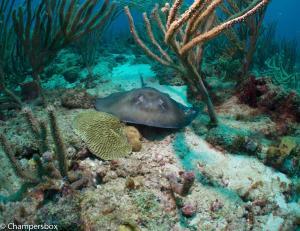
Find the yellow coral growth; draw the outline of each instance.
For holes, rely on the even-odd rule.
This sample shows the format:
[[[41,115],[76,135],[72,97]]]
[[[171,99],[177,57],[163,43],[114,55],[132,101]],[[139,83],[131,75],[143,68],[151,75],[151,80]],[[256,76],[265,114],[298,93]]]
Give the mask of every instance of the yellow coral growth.
[[[125,131],[128,141],[131,145],[132,147],[132,151],[135,152],[139,152],[141,150],[142,146],[141,137],[142,139],[142,137],[139,131],[135,127],[131,126],[126,126]]]
[[[280,154],[286,156],[290,155],[290,154],[297,145],[295,138],[287,136],[281,139],[281,142],[279,146]]]
[[[112,115],[102,112],[98,112],[90,110],[79,114],[74,120],[73,124],[76,134],[80,136],[81,138],[86,144],[89,150],[95,155],[102,159],[106,160],[110,160],[124,157],[131,153],[132,149],[131,145],[128,142],[125,133],[125,127],[118,118]]]

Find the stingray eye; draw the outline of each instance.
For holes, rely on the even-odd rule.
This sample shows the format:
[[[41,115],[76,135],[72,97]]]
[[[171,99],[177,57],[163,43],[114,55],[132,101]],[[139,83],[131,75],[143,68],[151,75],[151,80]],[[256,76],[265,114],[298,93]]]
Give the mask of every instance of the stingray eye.
[[[159,105],[163,105],[164,103],[162,99],[159,99],[158,101]]]
[[[142,103],[144,103],[144,96],[142,95],[137,96],[135,99],[133,99],[134,104],[138,105]]]
[[[144,102],[144,98],[143,95],[140,95],[138,98],[139,103],[140,102]]]
[[[161,108],[161,109],[166,110],[165,104],[163,100],[161,98],[160,100],[159,98],[158,103]]]

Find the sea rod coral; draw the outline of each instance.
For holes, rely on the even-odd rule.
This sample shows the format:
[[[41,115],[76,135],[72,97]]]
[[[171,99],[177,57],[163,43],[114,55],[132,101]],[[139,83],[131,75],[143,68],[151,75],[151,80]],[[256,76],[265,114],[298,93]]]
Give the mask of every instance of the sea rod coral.
[[[207,1],[195,0],[182,14],[180,11],[183,4],[183,0],[177,0],[171,5],[167,2],[160,12],[158,3],[153,10],[151,20],[145,12],[143,16],[148,36],[153,46],[157,48],[159,55],[155,53],[141,40],[135,27],[133,18],[128,7],[124,7],[129,20],[130,29],[135,41],[149,57],[168,67],[172,68],[176,71],[182,74],[183,80],[193,89],[201,95],[206,104],[212,124],[217,124],[217,118],[211,98],[207,89],[204,77],[199,70],[203,53],[203,48],[204,44],[218,36],[227,29],[231,28],[256,12],[269,3],[269,0],[256,0],[251,2],[245,8],[234,14],[228,17],[222,22],[216,22],[216,9],[225,1],[219,0]],[[164,42],[160,43],[154,35],[151,22],[155,22],[160,32],[164,38]],[[177,58],[173,59],[173,54],[168,54],[163,47],[163,44],[170,48],[174,53]],[[167,19],[165,25],[163,18]]]
[[[12,12],[15,2],[15,0],[12,1],[8,0],[2,0],[0,6],[0,91],[10,98],[13,102],[17,104],[17,107],[21,107],[22,103],[18,96],[12,91],[9,89],[6,83],[6,80],[8,77],[9,62],[11,53],[13,46],[14,41],[10,26],[10,20]]]
[[[0,143],[15,173],[21,180],[21,185],[19,189],[10,195],[0,195],[0,202],[3,203],[18,201],[22,199],[30,188],[40,189],[41,190],[54,189],[58,191],[62,189],[61,179],[64,183],[63,185],[67,185],[73,189],[84,186],[88,179],[78,172],[76,174],[69,170],[69,165],[66,158],[67,154],[64,141],[61,135],[61,132],[58,126],[56,115],[55,115],[53,106],[48,106],[47,109],[49,120],[49,125],[54,145],[54,156],[51,151],[51,147],[48,143],[47,140],[48,131],[46,123],[37,119],[29,108],[24,108],[23,110],[30,129],[33,136],[37,141],[39,149],[39,153],[34,154],[32,159],[35,163],[35,169],[24,169],[20,162],[18,160],[15,155],[15,148],[9,141],[4,134],[0,134]]]
[[[84,35],[98,28],[104,27],[113,12],[115,8],[114,4],[109,5],[109,0],[105,0],[99,10],[97,7],[99,1],[89,0],[85,1],[82,3],[76,0],[48,1],[42,0],[33,11],[32,0],[26,0],[26,6],[25,11],[21,6],[16,10],[14,10],[12,14],[14,29],[23,48],[26,56],[32,68],[32,76],[39,88],[43,103],[46,105],[46,100],[42,91],[42,88],[40,75],[48,64],[54,59],[59,51],[80,38]]]

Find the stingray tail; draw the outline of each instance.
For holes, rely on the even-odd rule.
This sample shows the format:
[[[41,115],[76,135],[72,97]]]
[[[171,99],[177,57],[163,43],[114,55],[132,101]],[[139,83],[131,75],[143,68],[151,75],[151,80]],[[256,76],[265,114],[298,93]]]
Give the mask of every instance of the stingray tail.
[[[144,81],[142,74],[140,74],[141,88],[142,86],[142,88],[146,86],[145,82]]]

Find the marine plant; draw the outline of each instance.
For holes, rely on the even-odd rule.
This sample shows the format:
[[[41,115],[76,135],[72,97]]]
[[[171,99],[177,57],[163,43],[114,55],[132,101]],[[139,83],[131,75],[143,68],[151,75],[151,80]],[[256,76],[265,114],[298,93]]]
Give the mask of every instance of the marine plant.
[[[204,45],[209,41],[217,37],[225,31],[249,17],[253,15],[263,7],[268,4],[269,0],[258,0],[252,1],[244,8],[237,12],[232,13],[221,22],[218,22],[216,14],[217,9],[221,6],[224,1],[220,0],[205,1],[197,0],[181,12],[183,0],[177,0],[171,5],[167,2],[160,12],[158,3],[153,9],[150,20],[146,12],[143,15],[144,20],[148,37],[151,42],[153,47],[157,48],[158,54],[150,49],[140,37],[135,27],[133,18],[130,12],[129,7],[125,7],[125,12],[128,16],[131,32],[135,41],[149,57],[168,67],[172,68],[176,71],[180,73],[185,83],[192,89],[200,94],[207,107],[212,124],[217,124],[217,116],[209,93],[205,82],[205,78],[201,72],[201,62],[203,54]],[[153,33],[152,24],[154,21],[160,32],[160,35],[164,38],[164,42],[160,44]],[[172,54],[166,53],[166,48],[174,52]]]
[[[29,188],[34,186],[39,183],[38,182],[38,178],[33,177],[31,174],[24,170],[23,170],[21,166],[17,160],[14,154],[12,146],[7,139],[3,134],[0,134],[0,142],[2,146],[4,151],[8,158],[11,164],[16,175],[17,176],[23,180],[23,182],[19,190],[13,194],[8,196],[6,196],[0,195],[0,202],[16,201],[20,199],[27,190]]]
[[[79,39],[74,44],[75,49],[78,53],[80,56],[84,66],[86,69],[88,73],[87,78],[88,76],[87,80],[92,80],[94,76],[93,71],[93,66],[96,62],[99,54],[103,46],[102,39],[102,37],[111,25],[116,18],[121,14],[120,7],[119,5],[116,5],[116,9],[111,13],[109,19],[108,17],[104,25],[102,26],[88,33],[87,33]]]
[[[118,6],[122,7],[122,9],[126,6],[128,6],[135,9],[143,11],[145,11],[154,6],[157,1],[155,0],[137,0],[133,1],[129,0],[117,0]],[[166,0],[161,0],[160,3],[162,4],[164,4],[168,1]]]
[[[0,92],[2,92],[16,103],[17,106],[21,108],[22,104],[21,100],[19,98],[13,91],[11,91],[7,85],[6,81],[9,76],[9,70],[10,66],[8,60],[10,60],[10,56],[13,49],[14,40],[14,36],[13,36],[10,17],[13,10],[15,4],[15,0],[12,1],[8,0],[1,0],[0,3]]]
[[[277,54],[265,61],[266,69],[263,73],[264,75],[273,77],[272,78],[272,80],[275,84],[284,86],[284,87],[297,90],[300,90],[300,86],[299,82],[300,78],[300,73],[293,71],[294,67],[291,67],[290,63],[286,63],[284,54]],[[284,65],[287,64],[289,65]]]
[[[51,1],[43,0],[33,9],[32,0],[26,0],[26,8],[20,7],[12,13],[14,28],[15,31],[27,57],[32,69],[32,77],[38,86],[43,103],[46,105],[46,100],[42,90],[41,78],[40,75],[48,64],[53,60],[59,51],[93,30],[103,27],[114,10],[116,5],[110,4],[109,0],[105,0],[100,8],[98,8],[98,0],[89,0],[82,2],[75,0],[49,0]]]
[[[100,30],[96,30],[94,31],[89,33],[84,36],[75,43],[75,51],[79,54],[84,67],[86,68],[88,74],[87,75],[87,79],[93,79],[94,77],[93,70],[93,66],[97,60],[97,57],[100,49],[99,48],[101,37],[102,31]]]
[[[272,22],[262,26],[260,35],[257,43],[257,47],[254,60],[256,68],[260,70],[264,70],[265,68],[265,61],[270,57],[272,57],[278,53],[280,48],[278,42],[276,41],[277,23],[275,20],[274,22]]]
[[[299,90],[300,86],[299,81],[300,76],[296,67],[296,63],[298,52],[298,47],[297,40],[293,39],[289,39],[285,38],[281,40],[276,39],[276,33],[277,23],[273,22],[266,25],[262,26],[261,32],[257,42],[257,48],[255,52],[255,57],[253,61],[255,66],[251,72],[258,76],[271,76],[274,84],[280,85],[286,88],[294,90]]]
[[[40,153],[43,153],[47,151],[48,150],[47,133],[47,127],[46,123],[35,118],[30,108],[29,107],[25,107],[24,109],[23,107],[23,113],[25,117],[28,124],[29,130],[30,128],[31,133],[35,139],[38,144],[38,149]]]
[[[298,47],[298,40],[296,39],[289,39],[283,38],[280,44],[280,50],[282,54],[283,58],[283,65],[289,74],[295,72],[296,66],[297,57]]]
[[[223,54],[227,57],[235,57],[239,59],[240,65],[241,67],[239,71],[234,70],[236,78],[239,83],[246,79],[250,68],[253,63],[253,59],[256,49],[260,33],[263,26],[263,22],[265,14],[268,4],[264,5],[257,13],[247,18],[241,23],[234,27],[229,30],[225,31],[224,34],[226,36],[227,40]],[[225,16],[227,17],[231,15],[236,14],[246,7],[251,3],[251,0],[239,0],[237,1],[227,0],[228,5],[227,7],[223,4],[220,8],[223,14],[219,17],[221,18]]]
[[[1,0],[0,3],[0,64],[3,68],[5,65],[5,61],[9,54],[8,52],[10,49],[11,44],[10,41],[12,35],[10,25],[10,18],[14,5],[15,1],[3,0]]]
[[[72,183],[76,183],[74,187],[82,183],[84,184],[86,179],[80,176],[70,179],[68,173],[68,163],[66,157],[66,150],[63,138],[62,138],[60,130],[58,126],[57,119],[52,106],[48,106],[47,110],[49,119],[50,130],[54,145],[54,156],[52,155],[50,146],[48,143],[48,135],[46,123],[37,119],[29,108],[24,108],[23,112],[28,123],[31,132],[38,144],[39,150],[39,154],[34,154],[33,159],[36,165],[34,172],[23,168],[15,156],[13,145],[7,139],[4,134],[0,134],[0,143],[17,177],[21,179],[22,183],[20,189],[8,196],[0,195],[0,202],[6,203],[12,201],[17,201],[21,200],[30,188],[37,187],[44,189],[51,187],[55,187],[55,179],[61,179],[72,188]],[[57,159],[58,165],[54,164]]]
[[[17,107],[21,108],[22,106],[22,102],[20,98],[12,91],[7,87],[6,82],[6,77],[5,79],[6,74],[2,67],[0,65],[0,92],[2,92],[6,95],[16,103]]]

